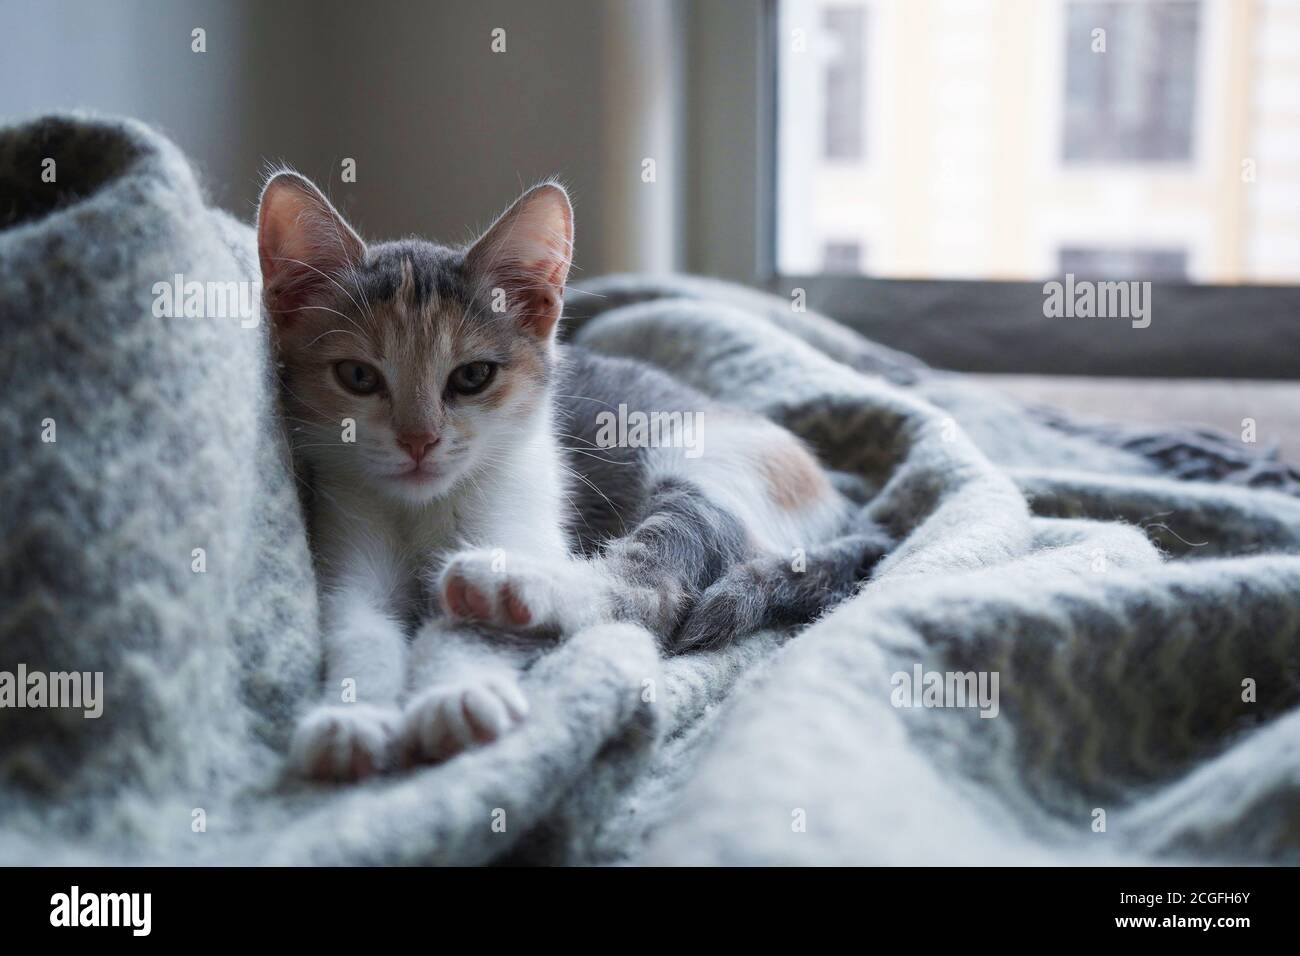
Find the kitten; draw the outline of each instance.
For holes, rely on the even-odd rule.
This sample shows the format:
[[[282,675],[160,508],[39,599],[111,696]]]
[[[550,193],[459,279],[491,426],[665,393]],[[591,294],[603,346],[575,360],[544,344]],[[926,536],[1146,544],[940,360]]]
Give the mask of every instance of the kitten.
[[[280,172],[264,188],[257,218],[265,301],[281,362],[282,399],[298,465],[309,478],[311,532],[321,589],[327,701],[305,717],[295,732],[290,758],[301,774],[324,778],[357,778],[408,761],[436,761],[506,733],[528,713],[507,642],[481,637],[482,630],[562,636],[603,621],[630,620],[648,627],[669,650],[707,646],[767,626],[804,620],[850,592],[889,543],[831,484],[811,454],[792,435],[765,419],[727,408],[639,363],[600,357],[556,341],[573,241],[573,213],[564,189],[547,182],[527,192],[464,251],[413,239],[367,246],[312,183],[292,172]],[[656,447],[610,446],[607,411],[671,412]],[[805,568],[791,568],[790,554],[819,542]]]

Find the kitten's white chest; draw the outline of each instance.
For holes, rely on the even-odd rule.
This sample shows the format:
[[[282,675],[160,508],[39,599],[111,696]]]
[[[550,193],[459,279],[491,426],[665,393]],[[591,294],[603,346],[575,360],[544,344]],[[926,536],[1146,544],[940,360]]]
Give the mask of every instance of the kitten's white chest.
[[[318,503],[313,525],[328,586],[338,587],[348,579],[361,580],[363,588],[403,612],[418,605],[424,587],[454,553],[471,550],[522,556],[549,561],[563,561],[570,555],[560,520],[560,484],[557,455],[548,430],[539,427],[529,441],[518,444],[489,469],[480,470],[446,496],[419,506],[383,498],[364,486],[344,481],[331,483]]]
[[[428,556],[429,561],[436,562],[463,544],[473,525],[472,515],[467,514],[466,503],[459,495],[428,505],[416,512],[394,515],[394,532],[406,536],[408,545],[418,553]]]

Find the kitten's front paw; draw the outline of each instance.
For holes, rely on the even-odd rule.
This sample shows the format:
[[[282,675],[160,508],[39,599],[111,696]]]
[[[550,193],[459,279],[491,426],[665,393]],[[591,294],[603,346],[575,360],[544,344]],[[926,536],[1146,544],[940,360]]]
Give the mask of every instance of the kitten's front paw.
[[[436,762],[445,760],[471,747],[495,741],[519,724],[527,716],[528,706],[525,697],[513,678],[501,675],[455,684],[433,687],[417,695],[407,704],[403,717],[401,740],[403,753],[410,762]]]
[[[297,726],[290,748],[290,763],[299,774],[313,779],[343,781],[357,780],[390,768],[395,761],[397,736],[400,725],[400,714],[396,708],[355,703],[319,707],[306,715]]]
[[[438,588],[444,610],[453,617],[513,630],[546,631],[563,629],[560,613],[564,603],[564,571],[531,559],[511,555],[508,559],[499,553],[472,551],[457,555],[450,560],[441,574]],[[570,601],[580,596],[570,593]]]

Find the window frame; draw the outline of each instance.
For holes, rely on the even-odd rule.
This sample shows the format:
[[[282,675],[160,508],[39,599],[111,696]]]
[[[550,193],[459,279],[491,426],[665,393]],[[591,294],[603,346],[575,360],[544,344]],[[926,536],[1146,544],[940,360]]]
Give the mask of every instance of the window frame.
[[[787,298],[804,289],[807,305],[888,346],[908,351],[934,366],[975,372],[1113,376],[1300,380],[1300,286],[1191,284],[1184,282],[1152,282],[1152,325],[1138,330],[1123,320],[1045,318],[1043,283],[978,280],[918,280],[836,275],[781,275],[776,268],[777,0],[715,0],[687,6],[687,144],[692,171],[687,208],[684,263],[690,270],[755,285]]]

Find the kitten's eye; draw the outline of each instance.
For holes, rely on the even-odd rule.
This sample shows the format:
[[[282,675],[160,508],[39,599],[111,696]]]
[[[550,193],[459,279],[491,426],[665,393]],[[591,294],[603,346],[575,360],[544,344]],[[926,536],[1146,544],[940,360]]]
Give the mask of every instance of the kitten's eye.
[[[496,363],[480,361],[460,366],[453,371],[449,378],[449,386],[454,392],[465,395],[471,395],[483,391],[495,376],[498,367]]]
[[[360,395],[368,395],[377,391],[382,385],[382,378],[377,369],[370,365],[356,361],[346,360],[338,362],[335,366],[336,375],[341,385],[350,392]]]

